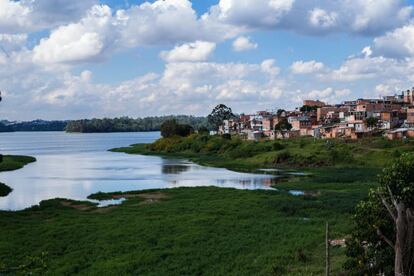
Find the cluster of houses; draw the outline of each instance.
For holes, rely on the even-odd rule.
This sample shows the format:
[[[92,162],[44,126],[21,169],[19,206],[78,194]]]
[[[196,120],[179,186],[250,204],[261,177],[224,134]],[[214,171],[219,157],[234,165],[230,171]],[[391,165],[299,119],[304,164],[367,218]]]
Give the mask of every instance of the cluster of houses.
[[[251,115],[242,114],[231,119],[225,120],[218,130],[222,134],[235,134],[243,136],[248,140],[269,139],[283,139],[301,136],[311,136],[317,138],[341,138],[358,139],[362,137],[377,135],[383,135],[392,140],[414,137],[414,88],[397,95],[384,97],[380,99],[360,99],[353,101],[346,101],[341,104],[332,105],[316,100],[305,100],[302,107],[292,111],[279,110],[275,112],[261,111]]]

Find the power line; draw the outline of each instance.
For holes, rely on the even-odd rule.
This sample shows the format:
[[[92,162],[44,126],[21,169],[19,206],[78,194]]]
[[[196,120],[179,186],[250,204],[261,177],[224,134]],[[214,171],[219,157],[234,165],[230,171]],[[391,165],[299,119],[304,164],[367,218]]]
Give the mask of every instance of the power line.
[[[4,52],[7,58],[10,58],[10,54],[5,50],[3,46],[0,45],[0,49]]]

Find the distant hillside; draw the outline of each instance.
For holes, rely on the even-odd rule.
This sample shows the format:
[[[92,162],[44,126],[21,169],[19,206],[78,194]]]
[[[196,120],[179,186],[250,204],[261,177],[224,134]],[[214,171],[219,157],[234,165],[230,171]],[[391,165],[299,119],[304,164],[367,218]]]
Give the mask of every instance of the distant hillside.
[[[161,124],[167,120],[176,119],[179,123],[191,125],[194,129],[198,129],[201,127],[208,127],[208,122],[206,117],[198,117],[182,115],[176,116],[151,117],[132,119],[134,118],[125,117],[110,119],[109,118],[99,119],[83,120],[69,121],[64,131],[70,132],[91,133],[118,132],[129,132],[152,131],[159,131]]]
[[[5,120],[1,121],[0,122],[0,132],[4,132],[27,131],[63,131],[67,125],[67,121],[52,121],[38,120],[23,122],[12,122]]]

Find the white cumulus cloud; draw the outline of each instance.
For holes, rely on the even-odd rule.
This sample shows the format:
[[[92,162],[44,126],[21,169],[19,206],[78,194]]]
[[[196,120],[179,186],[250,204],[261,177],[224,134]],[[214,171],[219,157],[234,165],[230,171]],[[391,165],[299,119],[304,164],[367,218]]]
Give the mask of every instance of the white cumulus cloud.
[[[290,68],[293,74],[308,74],[318,72],[324,69],[324,64],[320,62],[314,61],[316,60],[313,60],[309,61],[297,61],[292,64]]]
[[[292,30],[296,32],[310,34],[321,34],[339,32],[369,36],[380,35],[397,27],[400,27],[408,23],[412,18],[413,7],[403,0],[345,0],[341,1],[323,0],[296,0],[289,11],[281,20],[277,27],[280,29]]]
[[[40,0],[42,1],[24,0],[17,1],[11,0],[0,0],[0,33],[24,33],[53,27],[70,22],[78,20],[85,12],[88,9],[98,1],[95,0],[70,1],[64,0]]]
[[[163,51],[160,55],[165,61],[170,62],[179,62],[188,61],[192,62],[199,61],[206,61],[209,57],[214,51],[216,47],[215,43],[203,41],[198,41],[191,43],[187,43],[177,46],[170,51]]]
[[[275,76],[279,74],[280,72],[280,68],[275,65],[276,63],[277,62],[273,59],[266,59],[268,60],[264,60],[261,64],[261,70],[265,73],[266,73],[271,76]]]
[[[315,8],[309,12],[309,21],[312,26],[316,28],[323,28],[321,29],[331,28],[335,27],[337,24],[337,20],[338,14],[335,12],[328,12],[324,10],[319,8]]]
[[[388,33],[386,35],[376,38],[375,37],[373,48],[374,54],[397,58],[414,57],[414,24],[410,24],[405,26]]]
[[[246,0],[242,1],[238,0],[220,0],[219,4],[212,7],[210,15],[212,17],[219,21],[236,25],[241,25],[250,28],[255,28],[260,27],[269,28],[277,26],[280,21],[290,10],[295,0]]]
[[[113,29],[111,9],[107,6],[94,6],[83,19],[79,22],[60,27],[53,31],[48,38],[42,39],[38,45],[33,50],[33,62],[44,63],[81,62],[99,58],[113,41],[116,34],[111,30]]]
[[[259,44],[252,42],[250,38],[245,36],[241,36],[234,40],[234,41],[232,45],[233,49],[233,50],[238,52],[250,50],[255,49],[259,46],[257,45]]]
[[[315,99],[323,101],[327,103],[338,103],[345,99],[343,98],[351,94],[351,90],[344,88],[346,89],[335,89],[331,87],[328,87],[328,88],[320,90],[313,90],[306,94],[305,93],[305,97],[308,99]]]

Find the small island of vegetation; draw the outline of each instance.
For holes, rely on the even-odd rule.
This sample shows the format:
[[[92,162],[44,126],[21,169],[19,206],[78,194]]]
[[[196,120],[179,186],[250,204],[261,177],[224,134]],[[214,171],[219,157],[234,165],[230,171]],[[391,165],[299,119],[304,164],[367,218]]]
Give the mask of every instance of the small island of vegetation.
[[[37,160],[33,157],[27,156],[5,155],[6,156],[2,156],[2,162],[0,162],[0,172],[5,171],[11,171],[23,168],[24,166]],[[3,183],[0,183],[0,197],[3,197],[8,195],[12,190],[10,187]]]

